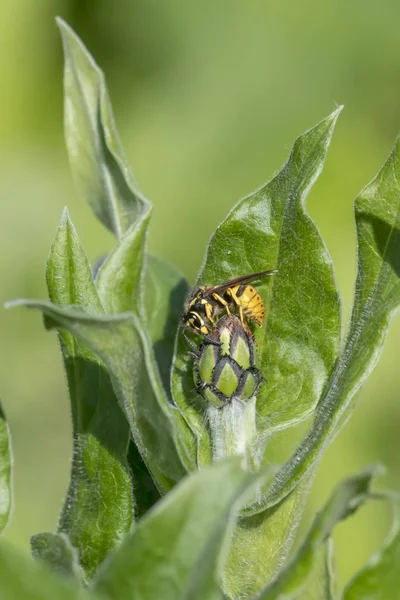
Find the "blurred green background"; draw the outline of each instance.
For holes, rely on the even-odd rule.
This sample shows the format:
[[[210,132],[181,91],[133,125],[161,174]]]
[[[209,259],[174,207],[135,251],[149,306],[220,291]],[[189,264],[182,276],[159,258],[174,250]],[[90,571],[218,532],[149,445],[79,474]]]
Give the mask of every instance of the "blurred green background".
[[[326,0],[266,1],[121,0],[113,3],[105,0],[16,0],[0,3],[0,94],[1,301],[21,297],[46,297],[43,267],[63,207],[66,203],[92,261],[111,247],[112,240],[73,191],[63,140],[62,113],[62,50],[53,16],[60,15],[77,31],[106,73],[119,130],[138,181],[155,206],[150,242],[151,250],[178,265],[193,282],[211,232],[235,202],[271,177],[283,162],[295,137],[343,103],[346,108],[339,121],[324,172],[309,196],[308,206],[333,257],[347,317],[350,307],[355,269],[355,245],[352,203],[357,192],[372,178],[388,154],[400,127],[400,6],[397,0]],[[55,334],[45,334],[39,315],[18,310],[1,314],[0,393],[12,428],[15,463],[15,507],[6,537],[27,551],[30,534],[54,529],[68,480],[71,449],[71,435],[66,385]],[[372,462],[382,462],[389,468],[384,483],[400,487],[399,455],[400,393],[399,345],[400,320],[393,323],[380,364],[359,396],[359,402],[351,420],[332,445],[321,464],[309,504],[310,516],[340,478]],[[341,586],[385,538],[389,515],[384,507],[373,504],[337,529],[336,538]]]

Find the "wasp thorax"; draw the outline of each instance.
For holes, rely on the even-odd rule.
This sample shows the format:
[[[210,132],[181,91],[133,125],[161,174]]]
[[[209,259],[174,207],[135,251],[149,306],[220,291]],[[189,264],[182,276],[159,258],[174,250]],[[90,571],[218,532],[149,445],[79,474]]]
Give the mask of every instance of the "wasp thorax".
[[[234,398],[238,400],[249,401],[257,392],[263,379],[256,365],[256,353],[253,339],[250,333],[246,331],[238,317],[232,314],[221,317],[212,330],[201,344],[198,355],[195,361],[194,376],[197,389],[209,403],[221,407],[228,403]]]

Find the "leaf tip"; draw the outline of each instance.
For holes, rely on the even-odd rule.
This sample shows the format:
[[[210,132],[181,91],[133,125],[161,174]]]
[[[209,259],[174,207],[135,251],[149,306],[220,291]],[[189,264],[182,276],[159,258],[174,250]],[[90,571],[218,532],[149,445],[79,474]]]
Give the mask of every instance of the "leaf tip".
[[[337,108],[333,111],[332,116],[335,121],[336,121],[339,116],[343,110],[345,105],[341,104],[336,107]]]
[[[69,222],[70,220],[70,218],[68,208],[69,207],[65,206],[62,212],[61,221],[61,223]]]
[[[20,299],[16,299],[8,301],[5,302],[3,306],[6,310],[21,306],[28,306],[29,302],[28,300],[21,298]]]
[[[3,307],[7,310],[16,306],[16,303],[18,303],[18,300],[11,300],[13,301],[8,301],[4,302]]]
[[[72,233],[76,238],[77,236],[77,232],[74,225],[72,221],[67,207],[64,207],[59,225],[57,231],[56,236],[56,240],[59,233],[59,232],[68,233]]]
[[[295,141],[293,148],[293,150],[300,144],[302,144],[307,138],[311,137],[317,133],[320,137],[320,142],[322,142],[325,147],[324,152],[324,156],[326,153],[326,151],[329,146],[334,130],[337,120],[340,114],[344,107],[343,105],[338,105],[334,111],[326,117],[321,120],[314,126],[310,128],[301,134]]]
[[[62,27],[67,24],[66,23],[62,17],[57,15],[55,18],[55,21],[58,27]]]
[[[400,134],[399,132],[395,140],[394,148],[394,152],[399,153],[400,151]]]
[[[326,121],[330,122],[333,128],[336,124],[336,122],[344,107],[344,105],[338,105],[336,109],[326,118]]]
[[[74,34],[73,30],[63,18],[59,16],[56,16],[55,19],[56,24],[60,32],[62,38],[65,42],[67,35],[69,35]]]
[[[76,35],[73,30],[71,26],[61,17],[56,15],[55,20],[56,24],[60,31],[61,35],[67,34],[71,34]]]
[[[100,74],[102,73],[100,69],[92,56],[81,39],[71,26],[65,21],[61,17],[57,16],[55,20],[61,35],[64,52],[65,62],[70,61],[75,64],[78,59],[79,58],[89,63],[89,67],[94,69]]]
[[[387,470],[386,466],[380,463],[376,463],[376,464],[371,465],[369,469],[370,469],[371,476],[375,477],[382,476],[386,474]]]

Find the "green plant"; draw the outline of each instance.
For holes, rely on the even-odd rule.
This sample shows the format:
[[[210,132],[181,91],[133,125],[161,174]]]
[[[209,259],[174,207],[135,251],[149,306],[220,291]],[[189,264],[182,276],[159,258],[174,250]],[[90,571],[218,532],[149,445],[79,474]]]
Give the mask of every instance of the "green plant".
[[[56,532],[34,535],[31,544],[35,562],[19,558],[5,544],[0,544],[0,590],[3,598],[215,599],[220,598],[335,598],[331,532],[336,522],[349,516],[368,498],[398,503],[397,494],[370,491],[374,468],[342,482],[318,515],[299,550],[288,560],[288,553],[320,457],[350,413],[355,394],[378,360],[391,315],[399,306],[400,141],[375,179],[361,193],[354,204],[358,241],[358,269],[352,317],[345,339],[341,340],[340,300],[330,258],[318,231],[305,209],[306,193],[320,174],[340,108],[296,140],[286,165],[271,181],[239,202],[212,235],[198,281],[216,284],[236,276],[277,267],[280,273],[257,286],[267,307],[268,319],[255,333],[261,373],[265,379],[254,400],[228,402],[222,408],[209,404],[193,389],[194,362],[178,323],[188,285],[178,270],[146,252],[146,239],[151,211],[128,166],[116,131],[103,74],[71,29],[59,20],[65,52],[65,132],[71,166],[77,189],[103,224],[115,235],[117,241],[93,280],[92,269],[68,213],[64,213],[50,252],[46,273],[50,302],[23,300],[15,302],[42,311],[46,329],[58,329],[71,398],[74,446],[70,485]],[[399,534],[397,528],[377,559],[353,580],[343,598],[394,598],[398,592]],[[312,424],[292,455],[279,468],[271,465],[268,443],[274,436],[312,417]],[[10,462],[9,433],[2,412],[0,416],[0,530],[6,525],[10,510]]]

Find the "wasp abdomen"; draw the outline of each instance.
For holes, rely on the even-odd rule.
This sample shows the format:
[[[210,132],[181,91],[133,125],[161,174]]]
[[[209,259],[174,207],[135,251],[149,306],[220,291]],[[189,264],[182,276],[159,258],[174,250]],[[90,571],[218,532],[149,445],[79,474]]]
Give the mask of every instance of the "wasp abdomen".
[[[260,326],[262,325],[265,317],[265,310],[264,303],[260,295],[254,287],[247,285],[241,285],[228,289],[227,292],[239,307],[241,307],[243,313],[248,320],[254,321]]]

